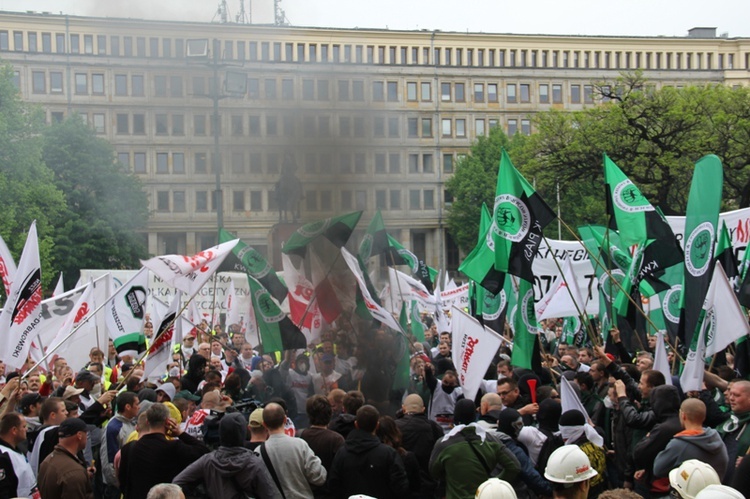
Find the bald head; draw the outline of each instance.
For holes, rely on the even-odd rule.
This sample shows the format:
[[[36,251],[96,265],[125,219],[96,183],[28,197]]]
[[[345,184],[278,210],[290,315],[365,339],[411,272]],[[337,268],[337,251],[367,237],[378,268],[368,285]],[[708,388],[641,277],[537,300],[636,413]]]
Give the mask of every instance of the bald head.
[[[264,424],[268,429],[270,431],[283,429],[286,419],[286,413],[281,405],[274,403],[268,403],[263,410],[263,420]]]
[[[422,414],[425,410],[424,403],[420,395],[414,394],[409,394],[404,400],[402,407],[404,414]]]
[[[481,398],[480,409],[481,414],[483,415],[490,411],[495,410],[501,410],[503,407],[502,398],[496,393],[490,393],[492,392],[486,394]]]
[[[201,407],[205,409],[212,409],[216,407],[220,404],[221,400],[221,394],[217,389],[212,391],[206,392],[203,396],[201,403]]]
[[[702,425],[705,420],[706,414],[706,406],[702,400],[695,398],[689,398],[681,403],[680,410],[684,418],[694,425]]]

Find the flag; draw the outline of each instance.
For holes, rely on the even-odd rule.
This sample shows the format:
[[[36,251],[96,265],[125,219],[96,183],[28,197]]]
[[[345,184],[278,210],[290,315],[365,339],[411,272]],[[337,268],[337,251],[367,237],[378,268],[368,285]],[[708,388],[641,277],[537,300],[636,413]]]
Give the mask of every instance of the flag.
[[[234,281],[230,277],[230,282],[225,301],[226,314],[225,319],[227,330],[231,325],[240,323],[240,309],[239,304],[237,301],[237,296],[236,289],[234,285]]]
[[[323,266],[315,251],[311,251],[309,255],[314,292],[312,300],[314,300],[320,313],[327,323],[332,324],[341,314],[343,310],[342,306],[336,294],[335,289],[329,277],[330,271],[326,271]]]
[[[310,329],[314,327],[314,322],[319,313],[317,304],[314,299],[314,288],[312,284],[294,264],[288,255],[282,253],[282,266],[285,280],[288,290],[288,302],[291,321],[300,328],[305,328]]]
[[[498,294],[503,288],[505,280],[505,272],[500,271],[495,268],[494,244],[492,240],[492,236],[491,227],[488,227],[485,231],[481,233],[480,241],[460,265],[458,270],[492,294]]]
[[[712,280],[707,293],[703,308],[705,336],[705,356],[712,356],[722,351],[732,343],[750,334],[750,327],[724,271],[720,262],[716,262]]]
[[[178,291],[175,296],[170,306],[164,314],[154,318],[153,322],[155,326],[153,340],[149,346],[145,364],[143,377],[150,379],[157,379],[167,372],[166,366],[171,362],[173,341],[176,328],[180,322],[178,315],[182,298],[181,292]]]
[[[533,285],[524,279],[518,279],[518,285],[516,306],[516,310],[514,318],[514,346],[512,354],[511,363],[514,366],[532,370],[532,360],[537,341],[537,335],[539,330],[535,314],[534,296]]]
[[[400,244],[401,243],[390,235],[387,236],[389,246],[386,252],[386,264],[391,266],[400,265],[405,265],[409,267],[413,276],[419,280],[427,291],[433,293],[433,277],[436,276],[437,271],[427,266],[424,261],[420,259],[413,253]]]
[[[186,294],[189,299],[199,291],[215,272],[226,257],[238,243],[239,239],[234,239],[200,252],[190,257],[181,255],[162,255],[140,262],[164,281]]]
[[[64,293],[63,274],[62,272],[61,272],[54,290],[53,291],[52,296],[60,295],[60,294]]]
[[[399,334],[395,339],[398,343],[399,347],[395,355],[399,359],[397,363],[393,382],[392,389],[398,391],[408,389],[410,382],[410,351],[408,338],[404,335]],[[406,308],[406,303],[403,303],[399,320],[402,331],[408,331],[408,322]]]
[[[436,302],[434,294],[427,289],[422,282],[415,279],[393,268],[389,268],[389,278],[392,304],[401,301],[410,301],[413,299],[417,300],[422,308],[429,309],[433,307]]]
[[[705,369],[705,353],[706,349],[705,340],[705,322],[699,325],[699,334],[693,336],[692,344],[688,353],[680,379],[680,386],[683,392],[694,391],[700,391],[703,387],[703,381]]]
[[[372,316],[376,320],[396,331],[401,330],[400,326],[393,316],[373,299],[368,290],[360,267],[357,258],[342,247],[341,253],[347,265],[350,269],[358,283],[359,289],[368,311]]]
[[[691,346],[693,334],[697,329],[703,303],[711,281],[714,244],[717,236],[717,226],[722,194],[723,178],[723,171],[720,159],[714,155],[709,155],[700,159],[696,164],[689,194],[685,227],[684,274],[682,297],[682,307],[679,334],[681,341]]]
[[[482,316],[483,310],[483,304],[485,297],[486,290],[482,285],[473,280],[469,280],[469,302],[471,314],[481,322],[483,322]],[[488,230],[492,223],[492,217],[486,204],[483,202],[481,213],[478,235],[477,247],[483,245],[486,240],[486,235]],[[488,269],[494,269],[494,255],[486,260]],[[489,293],[494,297],[496,294]]]
[[[281,351],[307,348],[306,338],[297,325],[283,312],[267,290],[254,278],[248,276],[251,297],[262,345],[265,352]]]
[[[0,276],[2,279],[6,295],[6,297],[10,295],[10,286],[16,274],[16,265],[11,253],[4,240],[0,236]]]
[[[411,301],[411,331],[415,338],[420,342],[424,342],[425,338],[424,333],[425,329],[421,319],[418,306],[417,301]]]
[[[577,348],[583,347],[586,342],[586,334],[584,325],[579,316],[569,316],[564,318],[562,326],[562,330],[560,340],[568,344]]]
[[[721,265],[726,275],[730,282],[734,282],[739,275],[738,267],[733,248],[731,238],[726,226],[726,222],[722,220],[720,235],[717,242],[717,246],[715,254],[715,260],[721,263]]]
[[[475,319],[460,309],[452,307],[452,358],[465,399],[473,400],[482,382],[483,378],[495,355],[498,351],[503,341],[500,334],[482,325]]]
[[[107,329],[119,356],[129,355],[134,358],[145,350],[145,338],[143,331],[148,290],[148,270],[144,267],[114,293],[107,304],[105,314]]]
[[[378,210],[373,217],[363,238],[359,246],[358,256],[365,262],[370,258],[383,254],[388,250],[389,246],[388,235],[386,231],[380,210]]]
[[[492,241],[495,257],[495,270],[511,274],[530,282],[534,281],[532,264],[543,236],[542,229],[555,218],[555,214],[527,181],[515,168],[508,157],[507,152],[503,149],[498,173],[496,193],[493,211],[493,222],[491,227]],[[496,294],[500,289],[487,289]]]
[[[295,254],[301,257],[305,256],[307,245],[320,236],[324,237],[333,244],[336,248],[340,248],[345,245],[357,224],[362,214],[361,210],[347,214],[307,224],[301,227],[291,236],[282,249],[282,252],[286,254]]]
[[[63,357],[74,365],[84,365],[92,346],[97,344],[96,332],[94,328],[84,328],[84,323],[95,312],[94,299],[94,285],[92,281],[84,287],[84,291],[77,300],[74,307],[68,314],[65,321],[58,331],[54,339],[47,346],[47,351],[55,351],[56,356]]]
[[[671,370],[669,364],[665,346],[664,335],[663,331],[658,331],[655,333],[656,339],[656,347],[654,355],[654,364],[653,368],[663,374],[668,385],[672,385]]]
[[[536,314],[537,320],[549,318],[556,318],[580,315],[585,309],[585,303],[583,299],[573,271],[571,259],[569,257],[563,262],[562,273],[553,283],[548,291],[542,298],[536,306]]]
[[[279,278],[275,270],[263,255],[255,249],[239,239],[237,243],[232,250],[232,255],[228,256],[219,268],[217,272],[228,271],[242,272],[250,275],[260,282],[278,302],[282,302],[285,298],[288,291],[286,287]],[[222,227],[219,232],[219,242],[224,243],[236,239]]]
[[[572,410],[576,410],[581,412],[588,422],[589,416],[580,399],[568,380],[564,376],[560,378],[560,401],[562,408],[562,413]]]
[[[607,211],[610,221],[610,228],[618,231],[623,244],[627,247],[639,244],[649,240],[668,240],[678,248],[673,231],[660,212],[657,211],[640,191],[610,158],[604,153],[604,171],[606,190]]]
[[[40,260],[36,224],[35,220],[31,225],[19,263],[0,317],[0,352],[3,352],[3,359],[11,370],[20,369],[26,361],[33,337],[39,333],[43,310],[41,306],[42,297]]]

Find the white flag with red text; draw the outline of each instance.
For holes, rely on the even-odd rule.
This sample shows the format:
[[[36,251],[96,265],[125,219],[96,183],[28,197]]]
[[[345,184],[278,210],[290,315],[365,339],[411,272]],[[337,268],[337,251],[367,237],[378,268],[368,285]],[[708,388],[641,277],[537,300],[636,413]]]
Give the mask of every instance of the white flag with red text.
[[[20,369],[26,362],[32,340],[39,332],[38,328],[42,320],[42,310],[41,303],[42,299],[41,272],[36,222],[31,225],[27,238],[17,269],[15,277],[11,284],[9,294],[0,316],[0,347],[4,360],[10,370]]]
[[[140,262],[164,281],[186,294],[188,300],[199,291],[210,278],[240,239],[235,239],[200,252],[192,256],[174,255],[162,255]]]
[[[50,345],[46,345],[48,349],[55,350],[55,355],[66,359],[70,366],[81,367],[89,360],[88,354],[91,348],[97,345],[96,328],[81,326],[82,322],[88,319],[95,309],[94,302],[94,283],[90,282],[67,317],[63,325]],[[78,328],[71,336],[70,333],[76,328]]]
[[[502,342],[502,337],[497,333],[481,324],[475,319],[459,308],[453,307],[451,324],[452,328],[452,358],[464,396],[470,400],[474,399],[486,372]]]
[[[226,314],[225,321],[226,327],[228,330],[231,325],[240,323],[240,308],[237,297],[236,289],[234,285],[234,281],[230,278],[230,282],[225,301]]]
[[[175,333],[175,329],[181,326],[182,321],[178,320],[177,314],[179,310],[181,302],[181,292],[178,291],[175,296],[168,310],[162,315],[153,319],[154,329],[154,335],[148,349],[148,353],[145,360],[144,377],[151,379],[156,379],[160,378],[167,373],[167,365],[171,362]]]
[[[4,240],[0,236],[0,276],[2,279],[6,294],[6,296],[10,296],[10,286],[13,280],[17,270],[16,265],[11,253]]]

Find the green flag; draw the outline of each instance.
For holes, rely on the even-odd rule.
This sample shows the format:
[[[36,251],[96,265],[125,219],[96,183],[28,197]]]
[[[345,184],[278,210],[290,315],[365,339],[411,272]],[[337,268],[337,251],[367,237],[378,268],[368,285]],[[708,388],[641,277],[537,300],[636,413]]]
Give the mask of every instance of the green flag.
[[[322,236],[329,240],[336,248],[340,248],[345,245],[357,224],[362,214],[362,211],[359,211],[307,224],[299,228],[289,239],[283,247],[282,252],[288,254],[293,254],[304,257],[306,252],[307,246],[318,237]]]
[[[682,309],[679,333],[681,341],[689,346],[692,342],[693,335],[700,324],[699,318],[703,304],[713,273],[713,251],[718,232],[717,227],[722,195],[723,179],[723,169],[720,159],[714,155],[706,155],[696,163],[688,199],[685,231],[683,288],[682,299]]]
[[[252,304],[262,345],[265,352],[278,351],[306,348],[307,342],[304,335],[279,307],[270,294],[255,278],[248,276]]]
[[[217,273],[228,271],[243,272],[258,280],[262,286],[266,288],[277,301],[282,302],[286,298],[288,291],[287,287],[283,284],[277,275],[275,270],[261,253],[246,244],[241,239],[233,249],[232,254],[227,257],[217,271]],[[219,243],[230,241],[237,238],[222,228],[219,231]]]
[[[414,277],[418,279],[431,294],[433,291],[433,279],[437,274],[437,270],[433,269],[429,267],[413,253],[400,244],[401,243],[389,234],[387,236],[389,247],[386,256],[386,261],[387,265],[405,265],[409,267]]]
[[[368,259],[385,253],[389,247],[388,237],[380,211],[378,210],[373,217],[361,242],[359,248],[359,257],[366,263]]]
[[[501,272],[511,274],[531,282],[535,281],[532,264],[542,239],[542,229],[555,218],[555,214],[513,165],[506,151],[503,149],[499,167],[493,213],[493,223],[491,229],[492,241],[495,257],[495,269]],[[496,294],[502,286],[502,282],[498,288],[488,290]]]
[[[642,243],[648,240],[659,240],[664,239],[672,242],[679,252],[673,231],[664,218],[651,204],[641,192],[609,157],[604,153],[604,173],[607,192],[607,210],[610,220],[610,228],[618,230],[624,246],[628,247]]]
[[[483,204],[477,245],[459,266],[459,271],[468,276],[473,283],[477,318],[482,312],[481,308],[483,300],[483,289],[495,295],[503,289],[506,274],[495,269],[494,245],[491,233],[492,217],[487,206]]]
[[[419,312],[419,308],[415,299],[411,303],[411,332],[419,342],[424,342],[425,338],[424,333],[425,329],[420,316]],[[404,329],[405,331],[408,329]]]
[[[533,362],[534,352],[537,348],[537,336],[539,329],[536,319],[535,305],[534,300],[533,284],[523,279],[518,279],[518,286],[516,310],[514,317],[514,339],[511,363],[514,366],[529,369],[533,369]]]
[[[474,280],[470,280],[469,287],[469,301],[471,309],[471,314],[482,323],[482,308],[484,299],[485,289]],[[483,236],[487,231],[492,221],[491,215],[485,203],[482,206],[477,245],[482,245],[486,239],[483,240]],[[494,258],[487,260],[489,267],[494,269]]]
[[[739,275],[738,267],[733,248],[730,235],[725,222],[722,220],[720,235],[717,242],[717,246],[715,254],[715,260],[721,263],[726,275],[730,282],[733,282]]]

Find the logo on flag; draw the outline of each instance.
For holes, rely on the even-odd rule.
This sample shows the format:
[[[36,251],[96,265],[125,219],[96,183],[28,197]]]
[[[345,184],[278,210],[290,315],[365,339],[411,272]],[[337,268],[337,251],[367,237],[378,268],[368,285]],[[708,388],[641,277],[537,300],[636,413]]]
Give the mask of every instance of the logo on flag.
[[[625,277],[624,272],[618,269],[614,269],[609,273],[604,273],[601,277],[599,281],[600,288],[607,301],[611,301],[613,295],[616,296],[620,288],[615,282],[610,282],[613,277],[617,283],[621,283]],[[612,291],[612,295],[610,293],[610,289]]]
[[[528,208],[524,202],[517,197],[510,194],[501,194],[495,198],[493,231],[497,235],[516,243],[521,242],[527,234],[531,226],[531,216]]]
[[[145,311],[144,307],[146,300],[147,292],[142,286],[134,286],[126,293],[125,298],[126,303],[134,318],[143,319],[145,315]]]
[[[654,211],[653,207],[645,197],[640,192],[636,186],[628,178],[615,185],[612,196],[614,204],[621,210],[628,213],[633,213],[649,211]]]
[[[672,286],[670,290],[666,292],[662,304],[663,313],[666,319],[673,323],[679,323],[680,309],[680,302],[682,291],[682,287],[681,283],[676,285]]]
[[[405,248],[401,248],[397,250],[398,255],[405,261],[413,273],[417,272],[419,268],[417,256]]]
[[[372,250],[373,238],[372,234],[367,233],[363,238],[360,244],[359,250],[359,254],[362,259],[366,261],[370,258]]]
[[[685,246],[685,251],[686,255],[685,262],[686,267],[689,273],[695,277],[700,277],[706,272],[710,265],[714,233],[714,227],[712,223],[707,221],[700,224],[690,233]]]
[[[484,320],[491,321],[498,319],[505,308],[507,304],[507,297],[504,289],[496,295],[492,295],[489,291],[484,293],[483,308],[482,316]]]
[[[521,310],[523,322],[529,333],[533,334],[537,334],[539,330],[536,324],[536,314],[533,288],[530,288],[526,293],[521,301]]]
[[[236,256],[239,260],[245,264],[251,274],[257,279],[261,279],[267,275],[271,270],[272,268],[269,262],[263,258],[263,256],[250,246],[246,246],[239,250]]]
[[[316,237],[321,234],[327,229],[330,222],[330,218],[310,223],[303,226],[298,229],[298,233],[304,237],[308,238],[312,238]]]
[[[261,288],[255,292],[255,298],[256,300],[264,322],[269,324],[278,322],[284,318],[285,314],[277,307],[268,293],[265,289]],[[278,312],[274,315],[271,315],[275,312]]]

